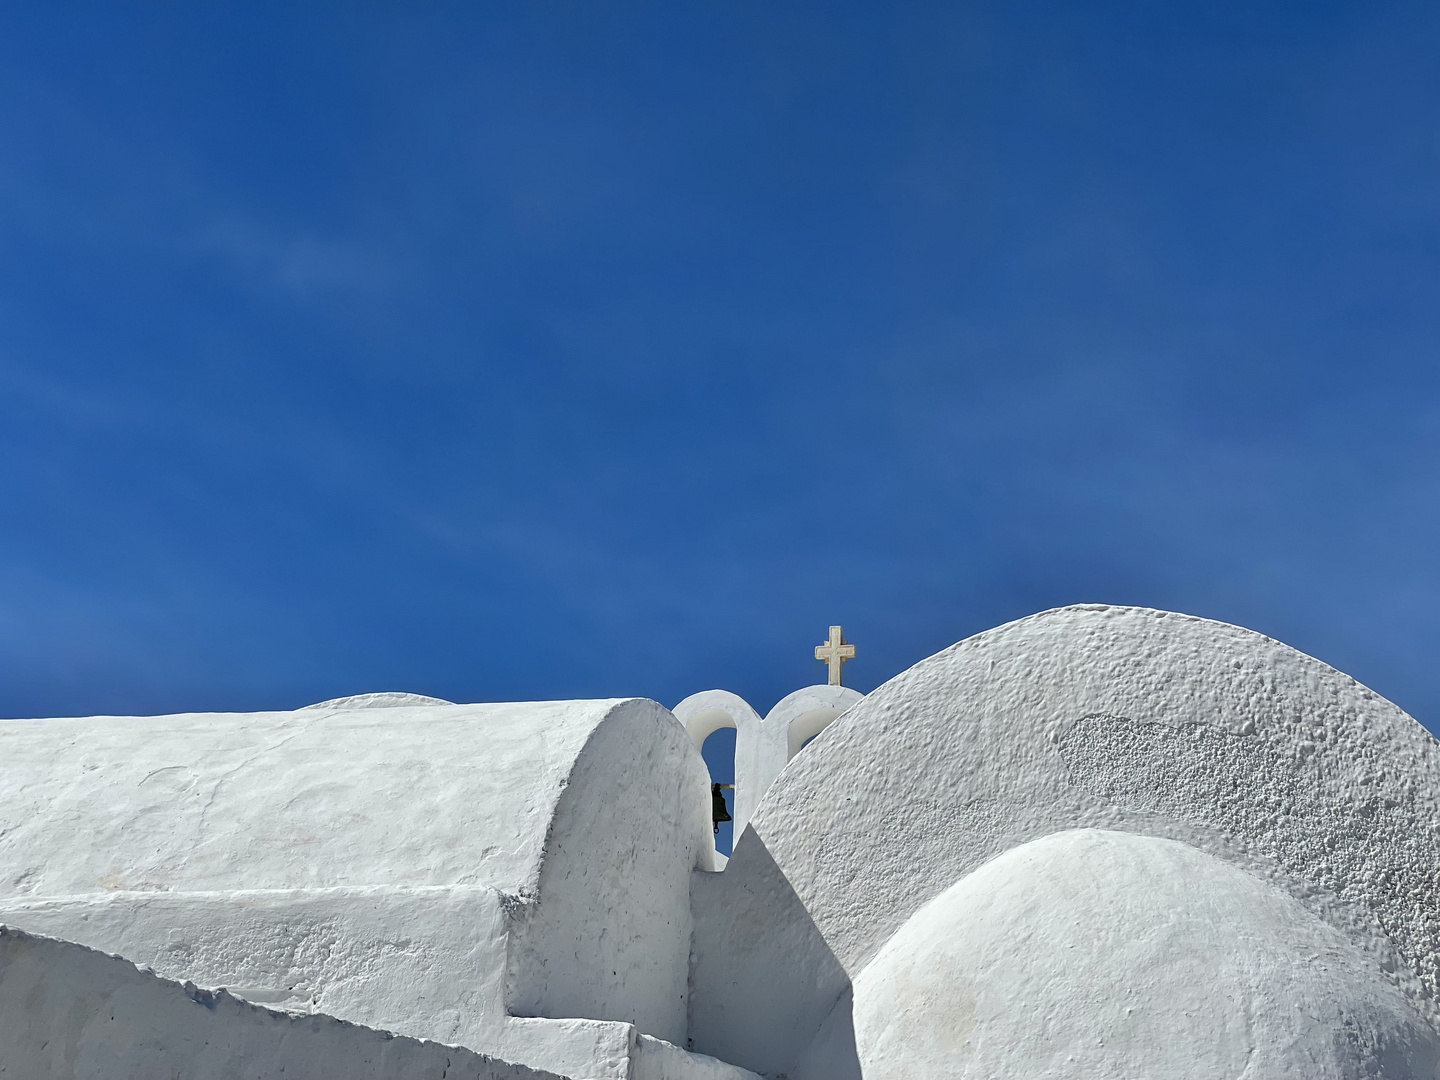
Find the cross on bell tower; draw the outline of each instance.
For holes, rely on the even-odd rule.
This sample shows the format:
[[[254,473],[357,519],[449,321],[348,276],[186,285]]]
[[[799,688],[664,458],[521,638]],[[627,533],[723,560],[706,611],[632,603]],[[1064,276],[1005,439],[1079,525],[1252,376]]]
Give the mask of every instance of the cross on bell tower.
[[[815,648],[815,658],[826,663],[828,668],[828,685],[841,686],[842,664],[856,656],[855,645],[843,642],[842,626],[832,625],[829,629],[828,640]]]

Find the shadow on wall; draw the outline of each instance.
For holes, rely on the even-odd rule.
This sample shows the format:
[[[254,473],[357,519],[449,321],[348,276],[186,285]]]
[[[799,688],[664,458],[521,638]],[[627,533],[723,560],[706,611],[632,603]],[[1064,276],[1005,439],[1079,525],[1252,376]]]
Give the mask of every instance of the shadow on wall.
[[[690,974],[689,1025],[691,1049],[769,1075],[785,1074],[796,1080],[861,1080],[851,1021],[849,978],[759,835],[746,828],[724,873],[695,872],[692,878],[692,903],[695,915]]]

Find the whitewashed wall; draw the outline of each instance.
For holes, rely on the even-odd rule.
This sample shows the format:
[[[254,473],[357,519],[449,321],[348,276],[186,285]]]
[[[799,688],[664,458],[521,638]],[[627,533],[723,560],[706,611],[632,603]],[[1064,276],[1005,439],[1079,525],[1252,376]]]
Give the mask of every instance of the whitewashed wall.
[[[709,801],[703,762],[675,718],[652,701],[586,702],[321,708],[288,713],[0,721],[0,865],[15,868],[0,885],[0,921],[124,955],[174,979],[232,988],[256,1001],[494,1051],[578,1075],[628,1076],[636,1031],[684,1044],[687,1008],[691,870],[710,865]]]
[[[19,1080],[153,1080],[158,1077],[209,1080],[283,1076],[304,1080],[341,1077],[356,1080],[565,1080],[553,1074],[458,1048],[408,1038],[327,1017],[298,1017],[265,1009],[225,994],[199,990],[138,970],[129,960],[0,926],[0,1071]]]

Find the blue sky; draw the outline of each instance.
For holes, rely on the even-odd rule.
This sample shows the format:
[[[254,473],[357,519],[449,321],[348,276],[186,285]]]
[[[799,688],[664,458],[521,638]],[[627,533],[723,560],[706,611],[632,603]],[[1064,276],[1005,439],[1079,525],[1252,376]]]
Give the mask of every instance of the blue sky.
[[[1144,604],[1238,622],[1316,654],[1440,727],[1440,6],[1416,4],[998,4],[4,5],[0,18],[0,716],[283,708],[364,690],[405,689],[462,701],[643,694],[668,704],[705,687],[733,688],[763,710],[823,673],[810,651],[834,621],[860,649],[846,679],[864,691],[965,635],[1072,601]]]

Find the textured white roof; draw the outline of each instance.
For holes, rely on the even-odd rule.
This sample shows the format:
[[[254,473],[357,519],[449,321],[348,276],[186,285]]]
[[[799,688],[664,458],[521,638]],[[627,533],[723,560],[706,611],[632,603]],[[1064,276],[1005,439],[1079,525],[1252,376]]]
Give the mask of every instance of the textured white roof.
[[[1047,611],[977,635],[923,661],[871,693],[785,771],[760,808],[753,824],[845,965],[854,972],[906,917],[965,872],[1007,848],[1059,829],[1088,826],[1173,836],[1267,873],[1281,871],[1299,894],[1327,894],[1342,903],[1330,916],[1355,921],[1355,933],[1383,930],[1434,998],[1440,989],[1440,743],[1410,716],[1354,679],[1278,641],[1233,625],[1150,609],[1082,606]],[[739,846],[726,875],[744,862]],[[877,921],[877,896],[890,913]]]
[[[509,893],[533,892],[553,807],[579,754],[596,726],[622,699],[528,703],[339,708],[244,714],[197,713],[135,718],[104,717],[0,721],[0,898],[121,891],[317,888],[337,886],[484,884]]]

